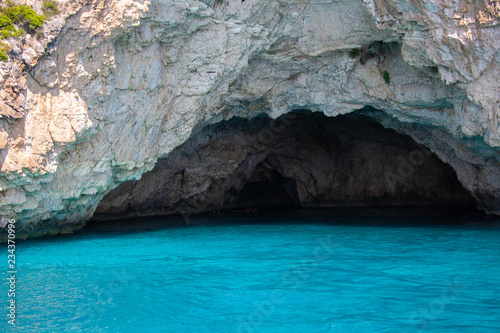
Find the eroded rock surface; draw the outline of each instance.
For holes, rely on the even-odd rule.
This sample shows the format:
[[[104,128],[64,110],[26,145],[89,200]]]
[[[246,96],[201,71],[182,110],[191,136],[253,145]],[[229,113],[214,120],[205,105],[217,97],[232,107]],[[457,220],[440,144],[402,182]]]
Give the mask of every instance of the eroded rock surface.
[[[65,231],[80,227],[90,218],[103,196],[123,182],[139,178],[154,167],[155,163],[189,138],[193,130],[234,116],[252,117],[263,112],[274,118],[297,109],[319,111],[330,117],[348,113],[367,106],[386,112],[378,120],[426,145],[455,169],[462,184],[488,212],[500,213],[499,121],[500,31],[499,25],[500,1],[432,0],[423,1],[381,0],[286,0],[279,1],[257,0],[235,1],[91,0],[64,2],[64,11],[46,44],[32,43],[31,50],[19,51],[19,57],[4,65],[2,101],[10,108],[0,106],[1,175],[0,214],[15,217],[23,234],[38,235]],[[41,1],[30,1],[38,7]]]

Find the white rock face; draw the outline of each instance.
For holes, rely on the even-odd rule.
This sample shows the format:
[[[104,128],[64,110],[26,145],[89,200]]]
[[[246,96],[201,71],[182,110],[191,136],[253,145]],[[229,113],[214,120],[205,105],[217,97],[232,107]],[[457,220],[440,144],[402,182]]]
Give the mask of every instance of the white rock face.
[[[251,117],[263,112],[275,117],[296,109],[320,111],[329,116],[348,113],[368,105],[386,112],[387,118],[377,120],[428,146],[455,169],[459,179],[487,212],[500,213],[499,111],[500,43],[500,5],[499,1],[433,0],[410,2],[399,0],[285,0],[279,1],[257,0],[236,1],[192,0],[96,0],[90,1],[65,2],[59,32],[41,53],[34,44],[21,55],[27,63],[24,70],[15,71],[16,62],[4,64],[3,86],[0,123],[1,169],[0,214],[17,217],[26,235],[63,232],[83,225],[104,195],[124,181],[138,178],[155,165],[156,161],[187,140],[193,129],[237,115]],[[10,96],[14,73],[26,82],[14,102]],[[389,74],[390,82],[384,81],[384,71]],[[350,51],[360,48],[360,56]]]

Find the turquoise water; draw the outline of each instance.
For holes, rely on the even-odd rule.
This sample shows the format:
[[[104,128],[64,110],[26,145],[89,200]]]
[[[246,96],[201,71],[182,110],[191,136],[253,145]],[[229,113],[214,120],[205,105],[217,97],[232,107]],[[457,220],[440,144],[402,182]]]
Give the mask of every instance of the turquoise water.
[[[156,220],[143,231],[131,224],[94,227],[76,235],[38,239],[19,243],[17,249],[18,282],[18,306],[17,331],[22,332],[451,332],[500,332],[500,226],[495,222],[474,223],[466,218],[450,224],[441,217],[381,216],[335,216],[298,214],[294,216],[226,216],[221,220],[234,224],[203,225],[208,219],[194,220],[197,226],[161,229],[161,220]],[[0,324],[12,331],[5,319]]]

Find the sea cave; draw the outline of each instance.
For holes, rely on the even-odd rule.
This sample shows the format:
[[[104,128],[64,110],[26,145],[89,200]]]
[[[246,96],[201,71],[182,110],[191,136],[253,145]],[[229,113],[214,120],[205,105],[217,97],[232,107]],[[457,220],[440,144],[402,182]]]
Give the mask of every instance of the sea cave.
[[[5,266],[2,274],[0,330],[7,332],[284,333],[297,332],[500,333],[500,79],[500,1],[480,0],[241,0],[0,0],[0,240]]]
[[[452,167],[442,161],[427,148],[414,142],[410,137],[385,128],[370,118],[365,110],[335,117],[328,117],[321,113],[299,110],[272,120],[265,115],[250,119],[236,118],[203,127],[138,180],[123,183],[104,197],[97,208],[93,218],[94,222],[98,221],[232,210],[285,208],[366,207],[465,205],[473,206],[475,200],[461,185]]]

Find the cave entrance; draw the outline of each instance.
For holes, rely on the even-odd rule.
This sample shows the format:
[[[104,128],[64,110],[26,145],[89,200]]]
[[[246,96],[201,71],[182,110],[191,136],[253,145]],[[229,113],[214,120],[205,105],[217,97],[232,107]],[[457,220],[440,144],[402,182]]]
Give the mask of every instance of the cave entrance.
[[[283,116],[275,120],[264,117],[249,119],[235,118],[202,128],[157,164],[153,170],[143,175],[140,180],[124,183],[109,193],[100,203],[95,215],[97,219],[109,219],[207,212],[229,209],[243,209],[253,207],[363,207],[445,205],[473,205],[473,199],[460,183],[453,169],[424,147],[416,143],[409,137],[385,128],[367,116],[357,113],[328,118],[324,114],[301,111]]]
[[[277,208],[300,207],[295,179],[283,177],[277,170],[269,170],[261,164],[256,168],[251,176],[249,181],[245,182],[241,190],[233,187],[225,193],[222,209],[257,208]]]

